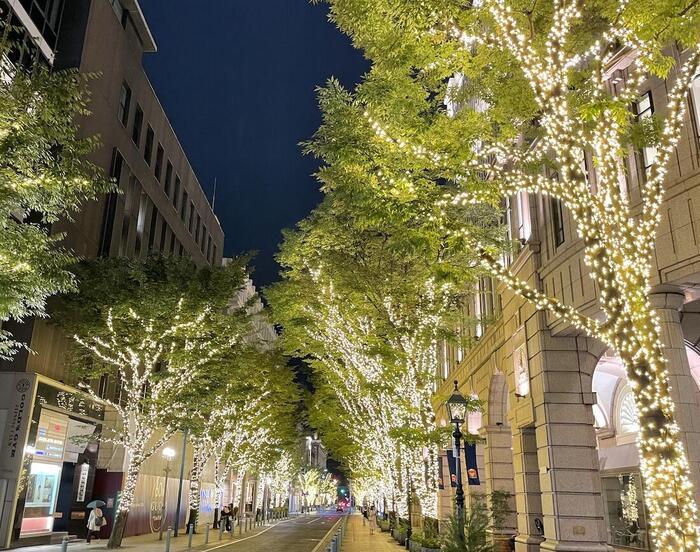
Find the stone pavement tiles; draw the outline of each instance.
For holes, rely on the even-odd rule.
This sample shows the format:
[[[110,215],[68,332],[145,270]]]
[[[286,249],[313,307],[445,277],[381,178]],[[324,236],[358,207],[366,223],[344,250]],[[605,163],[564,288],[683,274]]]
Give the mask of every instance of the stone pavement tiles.
[[[369,524],[367,523],[363,526],[361,514],[356,514],[348,517],[348,522],[342,548],[342,552],[397,552],[405,549],[396,542],[387,531],[382,533],[378,526],[372,536],[370,533]]]
[[[158,534],[146,534],[142,535],[124,538],[121,550],[137,552],[165,552],[165,533],[162,541],[158,541]],[[266,525],[250,529],[240,535],[237,527],[232,538],[228,533],[224,533],[220,542],[218,530],[210,530],[208,548],[227,543],[232,543],[263,531],[278,523],[274,522]],[[94,538],[89,545],[84,540],[69,543],[68,552],[82,552],[100,550],[106,550],[107,539],[98,540]],[[188,548],[188,535],[181,533],[179,537],[171,539],[170,552],[185,552]],[[50,545],[22,547],[18,550],[22,552],[61,552],[61,544]],[[204,548],[205,539],[203,526],[198,534],[193,535],[192,550]]]

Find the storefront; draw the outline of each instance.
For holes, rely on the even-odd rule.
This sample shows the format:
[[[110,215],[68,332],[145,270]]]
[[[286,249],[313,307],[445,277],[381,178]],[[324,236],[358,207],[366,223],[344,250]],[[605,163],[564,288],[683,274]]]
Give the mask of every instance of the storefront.
[[[3,428],[3,449],[0,455],[0,490],[3,508],[0,520],[0,544],[4,547],[56,541],[66,534],[83,534],[87,512],[86,505],[91,502],[99,449],[97,438],[104,418],[103,406],[77,390],[39,375],[28,373],[0,373],[0,404],[8,407],[0,411],[0,421]]]

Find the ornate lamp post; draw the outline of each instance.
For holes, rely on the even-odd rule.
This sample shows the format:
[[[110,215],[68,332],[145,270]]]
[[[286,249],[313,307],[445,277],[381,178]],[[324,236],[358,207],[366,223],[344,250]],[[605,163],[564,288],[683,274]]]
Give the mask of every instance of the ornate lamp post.
[[[454,426],[454,446],[453,455],[455,460],[456,478],[456,494],[455,498],[457,519],[459,534],[463,542],[464,540],[464,493],[462,483],[460,460],[460,451],[462,434],[460,428],[466,419],[468,407],[468,400],[458,391],[458,381],[454,380],[454,391],[446,403],[449,420]]]
[[[159,540],[162,540],[164,527],[166,522],[166,506],[167,490],[169,474],[171,470],[170,465],[171,460],[175,457],[176,453],[174,449],[166,446],[161,453],[166,461],[166,465],[164,469],[165,475],[165,479],[163,499],[161,513],[161,521],[159,533]]]

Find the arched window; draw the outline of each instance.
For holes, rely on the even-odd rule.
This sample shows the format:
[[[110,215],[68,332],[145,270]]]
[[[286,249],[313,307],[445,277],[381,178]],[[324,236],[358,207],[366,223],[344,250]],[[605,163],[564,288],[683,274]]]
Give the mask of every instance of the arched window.
[[[629,385],[625,384],[618,393],[615,403],[616,423],[616,431],[618,438],[623,437],[636,436],[640,430],[636,405],[633,392]]]

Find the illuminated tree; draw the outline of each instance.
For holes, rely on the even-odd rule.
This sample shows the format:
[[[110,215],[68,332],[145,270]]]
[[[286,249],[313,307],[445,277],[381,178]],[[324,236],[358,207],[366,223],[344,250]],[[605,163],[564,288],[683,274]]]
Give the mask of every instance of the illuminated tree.
[[[0,323],[11,321],[20,322],[29,317],[44,317],[46,300],[52,295],[74,289],[75,281],[68,269],[76,260],[72,253],[59,244],[64,236],[50,233],[51,224],[61,218],[68,218],[80,208],[81,204],[108,190],[110,186],[98,168],[86,160],[85,156],[97,148],[98,139],[78,137],[75,122],[79,116],[89,116],[86,77],[72,71],[52,71],[40,65],[30,71],[20,67],[14,67],[6,61],[12,57],[13,47],[5,42],[0,47],[0,206]],[[7,328],[0,330],[0,358],[9,360],[24,344],[16,342]]]
[[[312,147],[329,165],[323,172],[381,183],[388,194],[416,195],[425,188],[442,190],[443,218],[452,220],[452,209],[463,204],[488,203],[496,206],[514,195],[542,194],[557,200],[569,211],[583,245],[588,274],[597,286],[602,319],[595,319],[525,283],[512,273],[497,252],[466,228],[458,233],[479,252],[482,266],[511,290],[574,327],[614,348],[622,359],[635,394],[640,421],[640,451],[653,539],[661,552],[696,550],[699,545],[696,507],[686,454],[675,420],[658,320],[648,299],[655,235],[660,219],[664,180],[685,119],[687,89],[698,72],[700,9],[696,1],[672,1],[532,2],[492,0],[470,3],[448,0],[330,0],[332,18],[373,61],[372,71],[352,96],[333,83],[322,94],[325,121]],[[642,86],[649,74],[668,79],[666,99],[657,102],[654,117],[645,117],[639,103]],[[624,158],[641,147],[646,170],[636,189],[628,188]],[[611,83],[611,66],[626,52],[627,64],[617,65],[616,82]]]
[[[224,312],[231,297],[242,287],[245,274],[242,261],[218,268],[199,268],[189,260],[153,257],[144,262],[121,258],[101,259],[85,262],[78,267],[79,292],[63,297],[54,318],[74,339],[77,345],[71,358],[74,375],[82,381],[94,381],[106,375],[118,385],[114,397],[101,398],[116,415],[117,422],[114,427],[105,427],[99,438],[125,450],[125,471],[117,514],[108,543],[109,548],[119,547],[133,499],[138,476],[145,460],[158,450],[179,427],[178,420],[182,412],[192,412],[207,399],[207,394],[216,376],[210,369],[219,359],[228,355],[250,330],[244,323],[247,317],[243,308],[238,317]],[[92,386],[81,384],[94,398],[100,398]]]
[[[459,236],[449,237],[439,216],[441,192],[432,190],[415,200],[396,194],[384,194],[380,187],[368,187],[365,181],[346,176],[338,180],[331,166],[319,175],[327,190],[323,203],[295,231],[286,233],[279,258],[284,268],[284,281],[267,292],[278,321],[284,326],[283,340],[291,355],[305,356],[317,375],[317,389],[324,387],[336,395],[340,410],[349,413],[349,423],[333,409],[318,409],[314,423],[325,433],[340,433],[332,428],[342,426],[349,446],[340,445],[341,439],[333,439],[334,454],[342,459],[354,479],[365,474],[402,509],[406,500],[393,500],[397,496],[407,497],[409,487],[414,490],[426,515],[437,515],[437,449],[440,439],[435,427],[432,398],[437,368],[436,344],[439,338],[457,338],[449,332],[465,291],[481,273],[475,258]],[[489,243],[499,244],[498,211],[487,207],[467,206],[458,209],[461,225],[468,224]],[[359,418],[361,427],[349,427]]]

